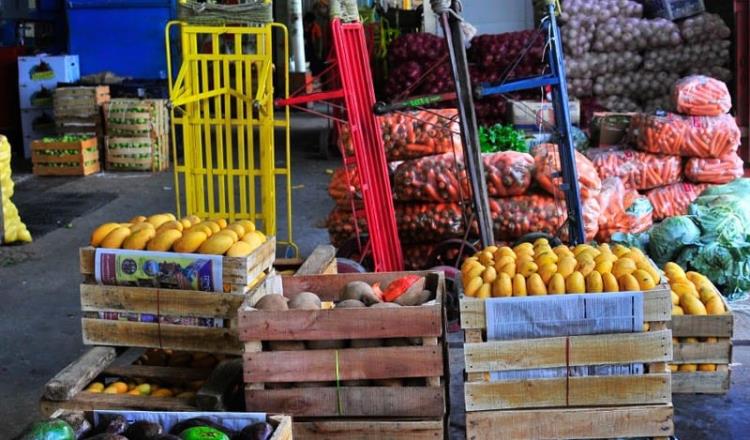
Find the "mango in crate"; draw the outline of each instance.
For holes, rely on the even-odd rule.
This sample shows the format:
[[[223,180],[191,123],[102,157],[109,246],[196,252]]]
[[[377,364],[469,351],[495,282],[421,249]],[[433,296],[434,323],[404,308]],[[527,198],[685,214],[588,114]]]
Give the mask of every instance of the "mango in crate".
[[[720,315],[728,312],[720,292],[707,276],[691,271],[686,271],[675,262],[667,262],[663,269],[672,290],[673,315]]]

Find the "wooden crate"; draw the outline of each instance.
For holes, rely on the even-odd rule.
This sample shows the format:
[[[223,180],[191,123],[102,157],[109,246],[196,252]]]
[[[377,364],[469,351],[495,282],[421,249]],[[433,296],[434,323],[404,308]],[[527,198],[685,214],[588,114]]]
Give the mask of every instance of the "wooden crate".
[[[97,148],[97,139],[95,137],[75,142],[43,142],[39,140],[33,141],[31,146],[32,152],[33,174],[41,176],[86,176],[100,171],[99,155]],[[60,154],[49,154],[50,151],[60,151]],[[66,164],[63,166],[53,166],[56,164]],[[76,151],[71,153],[62,150]]]
[[[729,312],[724,315],[693,316],[689,315],[673,316],[671,324],[672,336],[679,339],[690,337],[698,338],[717,337],[717,343],[700,342],[696,343],[674,343],[672,364],[696,364],[707,363],[716,364],[716,372],[678,372],[672,373],[672,392],[676,394],[702,393],[711,394],[723,394],[729,391],[731,372],[730,367],[732,356],[732,342],[734,318],[726,301],[722,296],[726,308]]]
[[[239,314],[240,339],[245,343],[244,365],[246,389],[246,409],[250,411],[263,410],[288,414],[296,417],[428,418],[441,420],[445,413],[446,401],[445,380],[447,376],[443,317],[444,279],[442,273],[415,272],[427,276],[427,286],[436,296],[435,304],[395,309],[352,309],[261,311],[251,307],[262,295],[250,298],[242,307]],[[379,282],[384,286],[407,273],[394,273],[321,275],[282,277],[284,296],[292,296],[303,291],[314,291],[324,301],[339,301],[342,289],[348,282],[359,280],[370,283]],[[264,341],[346,340],[371,338],[419,338],[422,345],[367,348],[348,348],[324,350],[283,351],[264,351]],[[410,386],[393,387],[381,386],[336,386],[336,381],[392,379],[409,378],[424,382]],[[301,382],[324,382],[318,386],[307,387],[290,384]],[[292,388],[279,388],[279,384],[286,384]]]
[[[330,245],[318,245],[306,259],[298,258],[277,258],[274,262],[274,268],[280,275],[296,275],[337,274],[336,249]]]
[[[177,411],[229,410],[232,399],[233,388],[236,383],[241,383],[241,364],[239,358],[224,361],[214,368],[173,367],[138,365],[133,363],[144,353],[144,349],[131,348],[118,353],[115,348],[100,346],[93,348],[63,369],[45,385],[44,392],[40,402],[41,412],[47,416],[59,410],[89,411],[107,409],[152,410]],[[163,384],[179,386],[194,381],[205,381],[193,399],[181,397],[166,397],[134,396],[126,394],[109,394],[88,392],[84,389],[98,378],[138,378]]]
[[[651,325],[648,332],[492,341],[486,339],[485,301],[461,296],[460,303],[462,328],[465,332],[464,352],[466,368],[465,394],[467,439],[501,438],[506,439],[544,438],[550,439],[632,437],[667,437],[673,433],[670,379],[667,363],[672,357],[671,333],[667,326],[671,313],[670,290],[666,285],[644,293],[644,321]],[[490,381],[489,372],[595,365],[613,365],[647,363],[648,373],[641,375],[599,376],[571,376],[554,378]]]
[[[114,99],[105,106],[105,115],[107,131],[106,152],[107,169],[123,171],[162,171],[169,168],[169,133],[167,101],[155,99],[142,100],[136,99]]]
[[[103,105],[110,101],[110,93],[109,86],[96,86],[94,87],[60,87],[55,89],[54,94],[54,114],[56,119],[69,117],[74,118],[87,118],[95,115],[99,116]]]
[[[447,438],[443,419],[425,420],[400,420],[396,419],[390,420],[366,420],[336,419],[299,420],[295,417],[293,428],[294,438],[300,440],[381,440],[385,439],[392,440],[440,440]]]
[[[225,284],[224,293],[142,287],[98,285],[94,279],[94,267],[95,249],[91,247],[80,248],[80,272],[86,279],[80,287],[81,308],[84,313],[82,320],[83,343],[90,345],[130,346],[232,354],[242,354],[242,345],[238,339],[237,320],[237,310],[246,298],[249,284],[259,276],[270,272],[276,249],[275,237],[270,237],[262,246],[246,257],[222,257],[223,280]],[[156,315],[213,318],[224,319],[230,325],[218,328],[156,323],[99,319],[99,312],[143,313]]]

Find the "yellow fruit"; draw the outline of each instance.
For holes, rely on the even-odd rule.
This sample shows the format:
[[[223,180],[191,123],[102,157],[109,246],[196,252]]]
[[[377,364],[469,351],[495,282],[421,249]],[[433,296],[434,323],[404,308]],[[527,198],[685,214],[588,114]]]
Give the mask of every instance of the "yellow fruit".
[[[662,274],[656,267],[646,260],[636,261],[636,268],[648,272],[651,276],[657,286],[661,282],[662,278]]]
[[[612,255],[612,252],[610,248],[609,244],[605,243],[601,243],[597,248],[601,253],[602,254],[608,254]]]
[[[718,343],[718,339],[715,337],[707,337],[704,342],[709,343]]]
[[[476,296],[480,288],[483,284],[483,280],[479,277],[474,277],[476,278],[471,278],[467,284],[466,283],[464,291],[466,295],[471,297]]]
[[[231,257],[245,257],[251,254],[253,250],[250,244],[242,241],[238,241],[232,245],[226,253],[226,256]]]
[[[480,287],[479,289],[476,297],[479,299],[486,299],[491,297],[491,284],[489,283],[483,283]]]
[[[672,304],[675,305],[679,305],[680,297],[673,291],[669,291],[671,292],[671,296]]]
[[[672,308],[672,313],[670,313],[674,316],[675,315],[684,315],[684,311],[683,310],[679,305],[673,305]]]
[[[117,388],[112,385],[111,385],[107,387],[102,391],[105,394],[119,394],[119,392]]]
[[[650,323],[646,322],[647,323],[644,323],[642,328],[643,328],[642,332],[646,332],[650,330]]]
[[[126,393],[129,395],[137,396],[140,396],[141,394],[137,389],[133,389],[129,391]]]
[[[508,264],[515,264],[515,257],[511,257],[506,255],[501,257],[497,258],[494,265],[495,269],[499,272],[502,268],[503,267]]]
[[[540,254],[548,252],[553,253],[552,249],[549,245],[545,244],[542,244],[538,245],[534,245],[533,249],[534,253],[534,255],[540,255]]]
[[[512,277],[516,275],[516,263],[508,263],[500,269],[500,272],[505,273]]]
[[[228,222],[223,218],[220,218],[216,219],[211,220],[218,225],[221,229],[223,229],[227,228],[228,224]]]
[[[254,223],[248,220],[238,220],[234,222],[239,224],[245,229],[246,233],[252,232],[256,230]]]
[[[680,297],[680,305],[687,315],[707,315],[707,311],[705,306],[701,302],[698,298],[692,295],[687,294]]]
[[[149,395],[151,392],[151,385],[147,383],[137,385],[135,389],[141,395]]]
[[[95,392],[99,392],[103,391],[104,387],[103,383],[99,382],[94,382],[89,385],[86,390],[88,391]]]
[[[485,266],[481,265],[480,263],[476,263],[475,265],[470,266],[466,272],[464,272],[465,277],[468,279],[476,278],[481,276],[485,269]],[[245,241],[248,244],[252,247],[252,243]]]
[[[185,230],[190,228],[194,225],[193,224],[191,221],[190,217],[185,217],[179,220],[178,220],[183,226],[183,230]]]
[[[208,236],[205,232],[199,231],[188,231],[181,238],[174,242],[173,247],[173,251],[181,253],[193,253],[200,248],[201,245],[207,240]]]
[[[678,365],[676,364],[669,364],[670,372],[674,373],[678,371]]]
[[[157,228],[163,224],[169,221],[173,220],[174,219],[165,214],[156,214],[149,217],[148,217],[146,221],[154,226],[154,228]]]
[[[603,292],[619,292],[619,287],[616,277],[611,273],[607,272],[605,273],[601,273],[603,286]]]
[[[553,263],[551,263],[540,266],[537,273],[541,276],[542,281],[547,284],[551,278],[557,271],[557,265]]]
[[[241,225],[238,223],[233,223],[229,225],[228,224],[227,229],[234,231],[240,239],[246,234],[245,228]]]
[[[637,279],[631,274],[625,274],[617,278],[619,287],[621,291],[640,291],[640,286]]]
[[[714,364],[699,364],[698,367],[698,371],[705,372],[712,372],[716,371],[716,365]]]
[[[600,273],[601,274],[607,273],[611,273],[613,266],[613,262],[609,260],[605,260],[596,264],[594,270]]]
[[[100,244],[109,233],[120,227],[120,224],[116,223],[105,223],[96,228],[91,235],[90,244],[95,247],[100,245]]]
[[[545,251],[536,255],[534,260],[539,267],[540,267],[546,264],[555,264],[560,259],[557,255],[550,251]]]
[[[195,215],[190,215],[184,218],[188,219],[191,223],[192,225],[196,225],[202,222],[202,219],[199,217]]]
[[[170,229],[156,235],[155,237],[148,242],[147,246],[147,250],[152,251],[169,251],[177,240],[181,238],[183,234],[179,231],[175,229]]]
[[[207,225],[203,224],[199,224],[192,227],[187,231],[190,232],[201,232],[205,233],[208,237],[212,236],[214,233],[212,228]]]
[[[575,246],[572,251],[575,256],[576,256],[585,251],[593,249],[590,245],[586,244],[580,244],[576,246]]]
[[[240,240],[237,234],[237,233],[232,230],[228,229],[222,229],[221,231],[214,235],[226,235],[230,237],[235,243]]]
[[[486,266],[492,264],[494,260],[494,258],[493,254],[487,251],[481,251],[478,256],[479,262]]]
[[[177,219],[174,214],[170,213],[163,213],[163,215],[165,215],[172,221],[177,220]]]
[[[663,269],[667,277],[671,281],[675,281],[683,279],[687,279],[684,270],[677,264],[673,262],[669,262],[665,264]]]
[[[605,262],[607,262],[614,263],[618,258],[612,254],[602,253],[594,258],[594,262],[598,264]]]
[[[566,293],[585,293],[586,290],[585,285],[584,277],[580,272],[574,271],[565,279],[565,289]]]
[[[693,337],[685,337],[687,338],[683,338],[682,341],[684,343],[698,343],[699,341],[697,338]]]
[[[212,221],[205,221],[198,224],[208,226],[211,230],[213,234],[214,234],[218,233],[221,229],[221,228],[216,222]]]
[[[516,256],[515,252],[508,246],[502,246],[504,247],[500,247],[496,253],[496,257],[497,259],[497,256],[503,257],[507,257],[505,256],[512,258],[515,262]]]
[[[686,271],[686,278],[693,283],[698,284],[704,281],[708,281],[708,278],[707,278],[703,275],[697,272],[692,271],[688,271],[687,273]]]
[[[632,248],[631,250],[619,256],[618,255],[618,259],[627,258],[635,262],[640,262],[647,261],[646,257],[645,256],[640,250],[636,248]]]
[[[565,256],[559,259],[557,264],[558,268],[558,273],[562,275],[565,279],[571,274],[572,274],[575,269],[577,265],[577,260],[570,256]]]
[[[529,277],[531,274],[535,274],[538,270],[538,268],[537,264],[532,261],[529,261],[522,263],[519,268],[519,273],[525,277]]]
[[[520,274],[516,274],[512,280],[513,292],[513,296],[527,296],[526,283],[525,278]]]
[[[518,268],[519,266],[519,268],[525,263],[534,262],[534,258],[532,254],[526,254],[522,253],[520,254],[519,254],[515,262]]]
[[[175,230],[182,232],[184,228],[183,224],[179,221],[175,221],[173,220],[163,224],[156,230],[157,234],[165,231],[170,229]]]
[[[122,246],[123,249],[136,250],[141,250],[145,249],[147,244],[151,239],[155,237],[156,231],[152,228],[145,228],[131,234],[123,241]]]
[[[691,282],[687,281],[678,281],[670,284],[671,289],[679,296],[681,297],[687,294],[691,295],[699,299],[699,295],[695,287]]]
[[[259,239],[261,243],[263,243],[267,241],[267,237],[260,231],[254,230],[255,231],[251,231],[248,235],[247,233],[246,236],[249,235],[257,237],[257,239]]]
[[[170,389],[166,388],[161,388],[154,391],[151,394],[152,397],[171,397],[174,395],[173,393]]]
[[[719,296],[715,296],[710,299],[705,305],[706,309],[708,315],[720,315],[726,313],[726,309],[724,304],[722,300]]]
[[[601,293],[603,290],[603,284],[602,277],[600,273],[595,271],[591,271],[586,277],[586,291],[590,293]]]
[[[497,275],[497,273],[494,267],[490,266],[484,270],[482,274],[482,278],[485,283],[491,283],[496,279]]]
[[[202,254],[215,255],[224,255],[234,243],[233,238],[225,234],[216,234],[201,244],[198,252]]]
[[[565,294],[565,280],[561,273],[555,273],[550,279],[548,286],[548,294]]]
[[[695,372],[697,369],[697,365],[695,364],[680,364],[678,370],[680,372]]]
[[[117,249],[121,247],[123,242],[131,233],[130,229],[126,227],[118,227],[107,234],[105,238],[100,242],[99,246],[103,248]]]
[[[580,262],[576,265],[576,271],[580,272],[584,277],[588,275],[594,270],[596,265],[595,264],[593,260],[586,260],[582,261],[578,261]]]
[[[500,272],[492,285],[492,289],[491,293],[493,297],[507,297],[512,296],[513,291],[512,284],[512,278],[506,273]]]
[[[636,269],[632,274],[636,279],[639,285],[640,290],[644,291],[653,289],[655,287],[655,283],[650,274],[644,270],[640,269]]]
[[[553,248],[553,252],[560,257],[567,255],[573,255],[572,251],[566,246],[564,245],[559,245]]]
[[[630,251],[630,249],[620,244],[616,244],[612,249],[612,251],[618,258],[626,253]]]
[[[131,218],[128,222],[128,223],[135,224],[145,222],[147,219],[147,217],[141,215]]]
[[[143,222],[132,225],[129,229],[131,230],[131,233],[135,233],[141,230],[146,229],[150,229],[155,230],[154,226],[150,223],[146,222]]]
[[[537,239],[533,242],[534,247],[535,246],[540,245],[549,245],[549,243],[548,239],[541,237]]]
[[[513,246],[513,250],[517,255],[520,251],[524,252],[533,251],[533,245],[530,243],[526,242],[518,244],[514,248]]]
[[[110,387],[114,387],[117,391],[119,393],[124,393],[128,391],[128,386],[125,382],[117,381],[110,385]]]
[[[494,255],[498,250],[499,249],[498,247],[494,245],[489,245],[491,246],[487,246],[484,250],[489,252]]]
[[[526,284],[528,295],[546,295],[547,291],[546,287],[542,279],[538,273],[532,273],[526,281]]]
[[[246,234],[241,240],[251,245],[252,249],[254,250],[261,246],[265,240],[265,237],[262,237],[256,230]],[[484,266],[481,266],[482,270],[484,270]]]
[[[624,275],[628,275],[633,273],[637,268],[635,263],[632,259],[626,258],[619,258],[614,264],[612,269],[612,273],[618,280]]]

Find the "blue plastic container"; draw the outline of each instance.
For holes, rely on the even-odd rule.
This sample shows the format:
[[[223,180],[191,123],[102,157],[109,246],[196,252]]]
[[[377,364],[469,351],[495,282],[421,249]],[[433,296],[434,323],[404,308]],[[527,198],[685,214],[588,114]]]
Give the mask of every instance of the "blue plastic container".
[[[81,76],[110,70],[120,76],[150,79],[165,79],[167,74],[164,31],[166,24],[175,14],[174,3],[169,0],[66,0],[66,11],[68,23],[69,45],[68,51],[79,55]]]

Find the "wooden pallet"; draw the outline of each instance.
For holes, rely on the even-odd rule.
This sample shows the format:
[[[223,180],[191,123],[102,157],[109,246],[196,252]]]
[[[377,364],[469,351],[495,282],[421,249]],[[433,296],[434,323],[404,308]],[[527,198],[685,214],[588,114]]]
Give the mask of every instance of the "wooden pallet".
[[[465,333],[464,353],[466,368],[465,394],[467,439],[501,438],[506,439],[545,438],[551,439],[629,437],[666,437],[673,433],[670,379],[667,363],[672,357],[671,333],[667,326],[671,313],[670,290],[666,285],[644,293],[644,321],[649,323],[650,331],[638,333],[611,334],[494,341],[486,340],[485,301],[462,296],[460,300],[461,323]],[[644,375],[598,376],[571,376],[555,378],[490,381],[489,372],[595,365],[613,365],[647,363],[648,371]]]
[[[297,417],[406,417],[440,419],[445,415],[446,397],[444,378],[447,374],[444,335],[443,309],[444,281],[442,273],[421,272],[427,279],[427,286],[436,296],[436,302],[431,305],[393,309],[369,309],[291,310],[279,312],[261,311],[251,307],[262,295],[250,298],[240,309],[239,318],[240,338],[245,344],[244,365],[246,389],[246,410],[279,412]],[[350,281],[381,282],[383,287],[406,273],[380,273],[376,274],[350,274],[283,277],[283,294],[290,297],[302,291],[313,291],[324,301],[339,300],[342,288]],[[265,351],[263,342],[276,341],[346,340],[372,338],[421,338],[421,345],[366,348],[351,348],[292,351]],[[412,386],[336,386],[336,381],[397,379],[410,378],[422,383]],[[324,382],[312,387],[294,385],[301,382]],[[279,388],[279,384],[288,384],[289,388]]]
[[[235,384],[241,382],[241,364],[238,359],[224,361],[214,368],[209,369],[199,368],[151,366],[133,364],[145,350],[132,348],[118,353],[115,348],[101,346],[93,348],[67,366],[47,383],[40,404],[41,412],[48,416],[59,410],[87,411],[109,409],[152,410],[176,411],[229,410],[232,390]],[[109,394],[88,392],[84,389],[97,378],[108,377],[139,378],[164,384],[180,385],[195,381],[206,381],[197,392],[195,399],[174,397],[135,396],[124,394]]]
[[[90,150],[97,147],[97,138],[92,138],[74,142],[43,142],[39,140],[33,141],[31,147],[32,152],[33,174],[41,176],[86,176],[100,171],[99,154],[97,150]],[[51,151],[60,151],[60,154],[52,155],[47,153]],[[54,164],[68,164],[60,168]],[[71,153],[64,150],[76,151]]]
[[[169,132],[167,104],[167,100],[149,99],[145,100],[133,99],[113,99],[105,107],[107,133],[106,146],[106,159],[107,169],[122,171],[162,171],[169,168]]]
[[[360,420],[304,419],[300,420],[296,418],[293,426],[294,438],[300,440],[381,440],[385,439],[392,440],[440,440],[445,438],[446,431],[443,420],[439,419],[427,420],[401,420],[397,419],[389,420]]]
[[[160,348],[189,351],[200,351],[238,355],[242,353],[242,343],[238,340],[237,319],[237,310],[246,298],[249,284],[258,277],[269,272],[273,263],[276,248],[274,236],[247,257],[222,257],[223,280],[225,284],[224,293],[141,287],[99,285],[93,280],[95,249],[91,247],[80,248],[80,271],[86,280],[80,287],[81,308],[84,313],[82,320],[83,343],[90,345],[103,345]],[[170,324],[111,320],[99,318],[99,312],[141,313],[165,316],[219,318],[229,322],[228,326],[217,328]]]
[[[674,344],[672,364],[717,364],[715,372],[678,372],[672,373],[672,393],[677,394],[703,393],[710,394],[723,394],[728,392],[730,386],[732,351],[732,344],[734,317],[726,301],[722,296],[726,308],[729,312],[724,315],[715,315],[701,316],[687,315],[673,316],[671,324],[673,338],[679,339],[691,337],[697,338],[717,337],[717,343],[700,342],[696,343],[689,343],[679,342]]]

